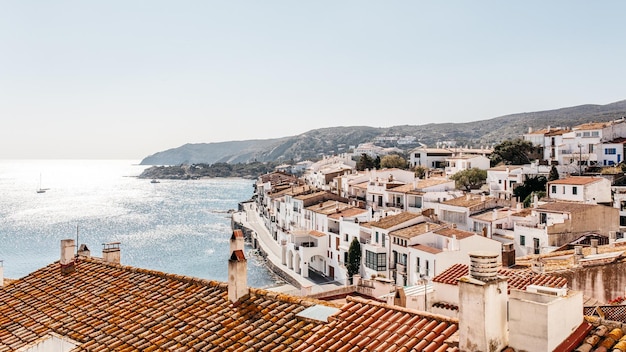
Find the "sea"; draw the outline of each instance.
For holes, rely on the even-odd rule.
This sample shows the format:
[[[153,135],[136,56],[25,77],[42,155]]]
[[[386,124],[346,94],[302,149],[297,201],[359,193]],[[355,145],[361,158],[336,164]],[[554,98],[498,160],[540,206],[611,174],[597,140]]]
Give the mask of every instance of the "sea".
[[[104,243],[120,242],[122,264],[141,268],[226,282],[229,239],[232,233],[230,210],[236,210],[239,202],[249,200],[253,193],[253,181],[239,178],[220,178],[189,180],[162,180],[158,183],[136,177],[147,167],[132,160],[0,160],[0,259],[5,278],[17,279],[58,260],[60,256],[60,243],[62,239],[74,239],[88,247],[92,256],[101,257]],[[252,287],[267,288],[280,284],[280,279],[274,275],[251,247],[245,246],[248,257],[248,285]],[[47,189],[42,193],[36,192],[40,188]]]

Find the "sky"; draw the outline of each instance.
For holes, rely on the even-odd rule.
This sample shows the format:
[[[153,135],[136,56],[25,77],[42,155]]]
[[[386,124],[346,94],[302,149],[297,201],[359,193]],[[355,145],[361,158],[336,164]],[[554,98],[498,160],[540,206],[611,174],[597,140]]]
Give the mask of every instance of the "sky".
[[[338,126],[363,126],[382,127],[482,120],[515,113],[548,110],[585,104],[606,104],[626,99],[626,20],[626,1],[396,1],[190,0],[176,1],[142,0],[71,1],[0,0],[0,159],[137,159],[185,144],[275,138],[297,135],[313,129]]]

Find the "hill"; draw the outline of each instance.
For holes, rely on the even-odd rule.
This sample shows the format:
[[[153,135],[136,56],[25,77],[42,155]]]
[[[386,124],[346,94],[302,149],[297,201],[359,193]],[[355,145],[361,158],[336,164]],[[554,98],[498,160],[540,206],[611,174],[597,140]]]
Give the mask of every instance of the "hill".
[[[156,153],[141,160],[141,165],[172,165],[202,163],[210,164],[219,162],[230,163],[244,163],[254,161],[271,161],[317,159],[321,156],[346,152],[350,146],[356,146],[362,143],[374,141],[375,137],[396,136],[415,136],[418,142],[433,147],[437,141],[455,141],[461,145],[481,146],[492,145],[507,139],[518,138],[530,128],[538,129],[550,126],[569,127],[588,122],[602,122],[626,116],[626,99],[612,104],[598,105],[590,104],[545,111],[519,113],[507,115],[485,120],[464,123],[420,124],[377,128],[365,126],[343,126],[317,129],[295,136],[272,139],[265,139],[211,143],[188,144]],[[417,144],[399,146],[406,150],[414,148]]]

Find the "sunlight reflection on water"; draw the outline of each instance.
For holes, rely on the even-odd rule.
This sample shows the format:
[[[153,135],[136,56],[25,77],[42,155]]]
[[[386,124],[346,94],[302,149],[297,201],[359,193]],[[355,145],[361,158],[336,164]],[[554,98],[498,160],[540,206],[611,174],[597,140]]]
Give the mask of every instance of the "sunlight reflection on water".
[[[252,181],[240,179],[208,179],[187,181],[165,180],[153,185],[149,180],[135,178],[146,168],[128,160],[39,160],[17,161],[0,161],[0,259],[4,260],[4,276],[11,278],[18,278],[59,259],[59,240],[78,236],[78,243],[86,243],[94,256],[101,256],[101,243],[120,240],[122,251],[122,264],[221,281],[227,281],[228,240],[231,232],[230,218],[225,211],[237,208],[238,202],[249,199],[253,193]],[[254,287],[265,287],[276,282],[265,267],[249,266],[248,283]],[[41,187],[49,189],[44,193],[36,193],[41,177]]]

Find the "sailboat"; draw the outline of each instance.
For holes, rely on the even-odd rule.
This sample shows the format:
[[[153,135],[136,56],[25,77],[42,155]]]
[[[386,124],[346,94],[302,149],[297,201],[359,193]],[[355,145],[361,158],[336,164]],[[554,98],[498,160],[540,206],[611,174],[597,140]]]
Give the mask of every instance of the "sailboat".
[[[50,188],[42,188],[41,185],[41,173],[40,175],[39,188],[35,191],[38,193],[44,193]]]

